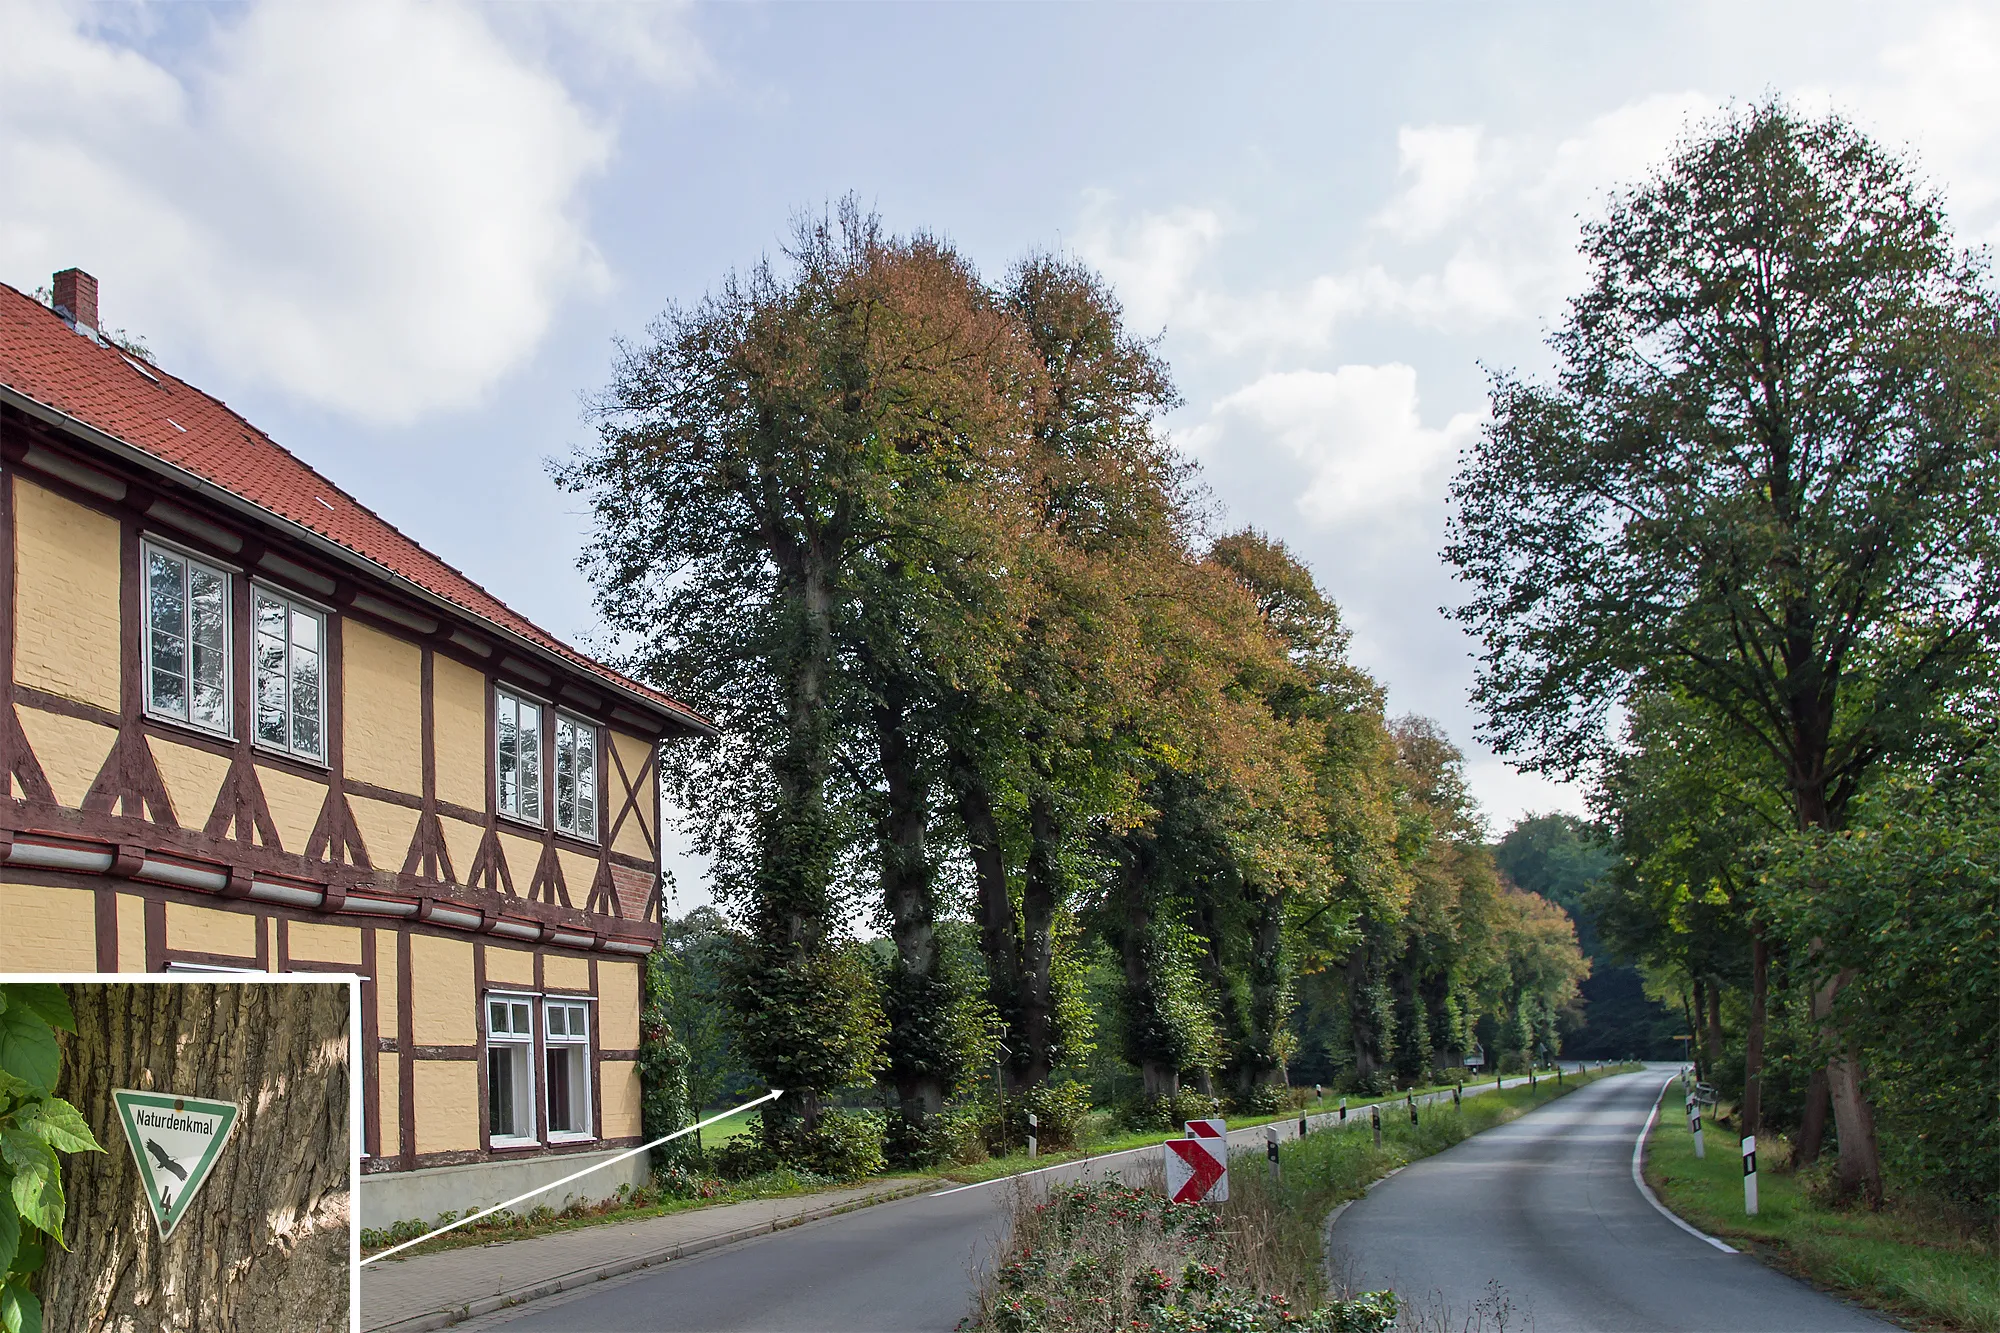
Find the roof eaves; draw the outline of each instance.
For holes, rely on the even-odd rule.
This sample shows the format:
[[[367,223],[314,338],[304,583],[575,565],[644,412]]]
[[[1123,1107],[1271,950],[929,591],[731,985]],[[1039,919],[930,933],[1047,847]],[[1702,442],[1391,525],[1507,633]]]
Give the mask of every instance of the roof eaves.
[[[226,507],[251,516],[282,531],[334,561],[353,567],[452,618],[468,618],[509,645],[565,673],[576,671],[577,663],[533,640],[407,578],[370,557],[189,470],[0,382],[0,400],[145,470],[161,475]],[[660,714],[699,735],[720,735],[713,722],[683,705],[640,693],[594,672],[591,680],[652,713]]]

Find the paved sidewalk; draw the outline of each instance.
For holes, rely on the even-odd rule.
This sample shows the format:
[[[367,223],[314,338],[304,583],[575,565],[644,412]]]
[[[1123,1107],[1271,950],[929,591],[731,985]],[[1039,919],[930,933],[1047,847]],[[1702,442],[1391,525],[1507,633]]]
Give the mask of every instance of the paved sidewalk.
[[[413,1333],[444,1328],[468,1318],[604,1278],[848,1209],[937,1188],[937,1180],[873,1182],[814,1194],[713,1206],[627,1223],[592,1226],[530,1238],[373,1263],[361,1270],[361,1326],[368,1333]]]

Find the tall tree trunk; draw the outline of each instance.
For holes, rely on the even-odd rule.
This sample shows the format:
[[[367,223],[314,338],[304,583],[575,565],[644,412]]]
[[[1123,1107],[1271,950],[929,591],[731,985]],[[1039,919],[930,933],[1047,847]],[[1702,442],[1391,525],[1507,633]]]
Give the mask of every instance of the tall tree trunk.
[[[1008,885],[1001,832],[990,791],[976,761],[965,749],[953,744],[947,753],[947,771],[967,840],[973,870],[982,956],[986,959],[992,1003],[1012,1032],[1017,1026],[1020,956],[1015,909]]]
[[[829,983],[828,937],[833,911],[831,889],[835,839],[824,797],[831,755],[825,678],[831,658],[832,596],[825,569],[810,564],[793,572],[780,594],[793,598],[795,640],[777,663],[786,698],[785,734],[771,761],[775,801],[759,818],[758,857],[745,940],[730,993],[736,1009],[739,1046],[748,1064],[785,1093],[762,1113],[775,1141],[817,1128],[824,1094],[845,1080],[844,1058],[854,1040],[838,1007],[815,1006],[811,999]]]
[[[1722,1026],[1721,1013],[1722,984],[1720,978],[1711,977],[1707,991],[1707,1007],[1705,1033],[1708,1061],[1712,1081],[1724,1062],[1726,1042]]]
[[[1706,1044],[1703,1038],[1703,1028],[1706,1012],[1706,988],[1703,979],[1698,975],[1693,978],[1693,1012],[1690,1018],[1691,1049],[1696,1067],[1696,1077],[1698,1081],[1713,1082],[1714,1070],[1706,1060]]]
[[[57,1093],[77,1106],[106,1151],[65,1157],[68,1250],[51,1246],[40,1280],[46,1327],[79,1333],[240,1329],[346,1330],[349,1319],[349,1032],[345,985],[78,984],[67,987],[77,1022]],[[167,1092],[238,1102],[241,1115],[209,1176],[171,1237],[161,1241],[111,1095],[114,1089]]]
[[[1039,786],[1029,799],[1030,848],[1025,869],[1022,905],[1023,942],[1018,1031],[1023,1049],[1016,1052],[1013,1068],[1016,1089],[1025,1091],[1044,1084],[1053,1067],[1052,1051],[1056,1038],[1052,967],[1054,918],[1061,899],[1061,826],[1052,794]]]
[[[1743,1135],[1756,1135],[1761,1127],[1763,1051],[1767,1024],[1769,957],[1769,945],[1762,925],[1752,923],[1751,994],[1749,1019],[1745,1039],[1745,1079],[1741,1117]]]
[[[1836,995],[1853,977],[1851,970],[1835,975],[1813,994],[1814,1017],[1840,1042],[1825,1068],[1828,1096],[1839,1139],[1840,1156],[1837,1177],[1842,1193],[1862,1193],[1871,1209],[1879,1209],[1884,1200],[1873,1114],[1862,1088],[1862,1067],[1852,1044],[1841,1038],[1831,1016]]]
[[[1826,1072],[1823,1066],[1811,1071],[1805,1096],[1801,1125],[1794,1151],[1794,1164],[1798,1167],[1811,1166],[1822,1153],[1829,1108],[1829,1092]]]
[[[926,842],[930,790],[921,760],[907,732],[907,711],[899,693],[890,689],[873,711],[886,792],[878,830],[883,895],[897,957],[889,994],[888,1057],[902,1119],[914,1130],[922,1131],[944,1102],[952,1053],[941,1046],[941,1020],[952,999],[942,974],[935,925],[934,874]]]
[[[1246,1098],[1258,1087],[1283,1081],[1278,1058],[1280,1030],[1286,1018],[1283,1002],[1286,981],[1282,951],[1284,898],[1281,890],[1273,889],[1253,893],[1254,909],[1250,933],[1248,1038],[1239,1048],[1235,1057],[1237,1091]]]
[[[1813,993],[1812,1015],[1827,1038],[1829,1047],[1836,1052],[1826,1065],[1827,1090],[1839,1138],[1840,1159],[1838,1177],[1842,1190],[1863,1192],[1871,1208],[1879,1209],[1883,1201],[1883,1182],[1873,1116],[1864,1088],[1862,1067],[1854,1047],[1838,1030],[1832,1018],[1836,996],[1854,978],[1855,972],[1844,969]],[[1827,804],[1823,777],[1811,780],[1795,779],[1800,828],[1838,832],[1834,813]],[[1824,738],[1829,722],[1816,717],[1820,724],[1814,738]],[[1824,762],[1800,769],[1801,773],[1819,774]],[[1823,739],[1814,753],[1824,758]]]
[[[1179,1090],[1180,1069],[1177,1061],[1163,1059],[1159,1051],[1146,1044],[1147,1017],[1151,1014],[1158,979],[1152,975],[1152,958],[1149,946],[1154,917],[1148,890],[1148,869],[1144,838],[1127,838],[1119,870],[1120,895],[1116,926],[1128,1016],[1140,1019],[1141,1032],[1126,1031],[1126,1056],[1138,1067],[1142,1081],[1142,1097],[1149,1102],[1172,1098]]]

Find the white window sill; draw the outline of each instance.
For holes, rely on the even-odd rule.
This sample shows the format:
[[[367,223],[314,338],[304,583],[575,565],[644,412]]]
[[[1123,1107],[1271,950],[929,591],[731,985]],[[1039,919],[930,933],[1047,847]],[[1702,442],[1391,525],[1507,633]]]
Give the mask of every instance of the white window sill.
[[[535,1148],[544,1146],[539,1139],[524,1137],[505,1137],[495,1136],[490,1139],[490,1145],[493,1150]]]
[[[259,754],[288,760],[322,770],[330,771],[330,763],[326,758],[301,753],[284,748],[262,740],[252,740],[253,750]]]
[[[575,1133],[551,1132],[549,1139],[550,1144],[571,1144],[595,1142],[597,1136],[589,1133]]]
[[[232,730],[211,728],[205,725],[181,717],[159,713],[149,708],[144,710],[145,719],[209,739],[233,743],[235,739]]]

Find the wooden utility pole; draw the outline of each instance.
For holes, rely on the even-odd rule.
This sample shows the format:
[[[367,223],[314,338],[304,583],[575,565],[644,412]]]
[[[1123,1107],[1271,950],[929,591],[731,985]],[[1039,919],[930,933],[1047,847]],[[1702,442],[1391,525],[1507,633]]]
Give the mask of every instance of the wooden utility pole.
[[[67,1049],[58,1094],[76,1105],[106,1151],[64,1159],[67,1251],[51,1245],[40,1283],[47,1328],[92,1333],[266,1328],[337,1333],[349,1326],[349,1044],[347,988],[343,985],[189,984],[92,984],[65,985],[78,1025]],[[211,1098],[240,1103],[240,1121],[171,1237],[161,1240],[112,1099],[115,1088]]]

